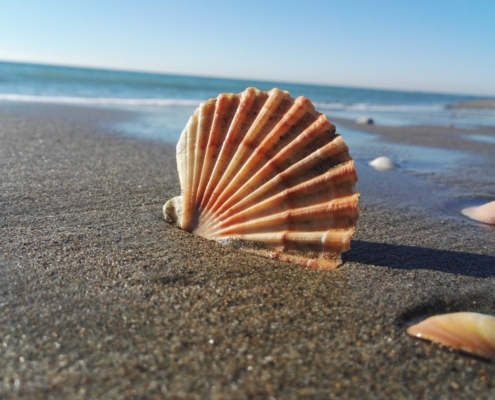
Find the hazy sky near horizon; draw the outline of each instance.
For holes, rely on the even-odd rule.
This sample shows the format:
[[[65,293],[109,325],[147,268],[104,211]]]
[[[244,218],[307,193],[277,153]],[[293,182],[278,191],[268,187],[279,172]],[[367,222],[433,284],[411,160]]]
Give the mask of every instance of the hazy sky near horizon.
[[[373,0],[281,1],[277,0],[225,1],[184,0],[178,1],[142,0],[81,0],[26,0],[19,2],[0,0],[0,60],[70,65],[194,75],[282,81],[360,87],[470,94],[495,96],[495,1],[487,0]]]

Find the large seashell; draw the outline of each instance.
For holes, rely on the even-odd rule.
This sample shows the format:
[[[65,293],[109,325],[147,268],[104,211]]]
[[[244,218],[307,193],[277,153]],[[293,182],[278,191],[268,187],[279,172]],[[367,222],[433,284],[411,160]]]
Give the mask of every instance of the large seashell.
[[[310,268],[329,269],[341,265],[340,253],[349,249],[358,216],[358,194],[354,189],[357,177],[353,161],[341,137],[335,133],[335,128],[304,96],[293,100],[287,92],[275,89],[265,93],[249,87],[241,94],[223,94],[200,105],[188,122],[177,145],[177,160],[182,196],[169,200],[164,206],[164,218],[185,230],[210,239],[225,241],[257,254],[300,264]]]
[[[495,201],[490,202],[478,207],[472,207],[466,208],[462,210],[462,214],[472,219],[483,223],[490,224],[495,224]]]
[[[409,335],[432,341],[452,348],[461,350],[490,360],[495,362],[495,317],[478,313],[466,312],[459,312],[457,313],[445,314],[431,317],[407,329]]]

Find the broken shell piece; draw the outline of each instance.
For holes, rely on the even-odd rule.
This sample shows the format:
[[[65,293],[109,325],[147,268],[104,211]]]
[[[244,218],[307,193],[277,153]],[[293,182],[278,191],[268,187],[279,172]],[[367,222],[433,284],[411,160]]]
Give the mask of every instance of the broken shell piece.
[[[478,313],[466,312],[460,312],[431,317],[407,329],[407,333],[412,336],[432,341],[452,348],[461,350],[490,360],[495,362],[495,317]]]
[[[472,219],[483,223],[490,224],[495,224],[495,201],[493,201],[478,207],[472,207],[466,208],[461,211],[462,214]]]
[[[164,218],[187,231],[211,239],[232,244],[250,252],[299,264],[310,268],[329,269],[341,265],[341,253],[349,249],[351,237],[355,230],[358,213],[358,194],[354,189],[357,179],[353,161],[344,142],[324,115],[315,111],[313,104],[304,97],[291,98],[288,92],[275,89],[263,93],[252,87],[239,94],[223,94],[200,105],[186,126],[177,145],[177,162],[182,195],[167,202],[164,207]]]
[[[389,171],[395,169],[395,166],[393,162],[388,157],[382,156],[377,158],[370,162],[368,164],[377,170],[382,172]]]

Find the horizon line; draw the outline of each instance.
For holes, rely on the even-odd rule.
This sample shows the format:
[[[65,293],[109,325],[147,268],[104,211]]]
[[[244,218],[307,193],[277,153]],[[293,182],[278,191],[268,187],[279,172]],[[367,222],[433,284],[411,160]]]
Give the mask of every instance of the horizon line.
[[[369,86],[360,86],[331,84],[327,83],[319,84],[313,82],[291,81],[281,81],[257,78],[253,78],[209,75],[198,74],[196,75],[173,72],[167,72],[148,69],[131,69],[79,64],[63,63],[54,63],[38,61],[8,60],[4,59],[0,59],[0,63],[22,64],[55,67],[77,68],[106,71],[152,74],[157,75],[166,75],[186,77],[194,77],[214,79],[226,79],[242,81],[250,81],[268,83],[290,84],[301,85],[318,86],[366,90],[374,90],[396,92],[418,93],[429,94],[451,95],[464,96],[469,96],[488,99],[492,100],[495,99],[495,95],[483,95],[470,93],[450,92],[431,91],[404,89],[397,89]]]

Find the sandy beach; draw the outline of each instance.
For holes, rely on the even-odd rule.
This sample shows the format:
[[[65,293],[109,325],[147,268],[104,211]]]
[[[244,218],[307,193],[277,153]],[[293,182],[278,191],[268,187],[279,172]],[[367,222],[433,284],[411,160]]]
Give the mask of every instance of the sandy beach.
[[[474,311],[495,315],[495,227],[473,223],[449,209],[444,214],[419,202],[401,203],[401,184],[394,176],[371,171],[360,174],[360,221],[343,266],[333,271],[309,271],[296,266],[254,256],[187,233],[163,222],[162,211],[163,202],[180,193],[173,146],[126,138],[101,125],[130,118],[125,112],[77,107],[2,103],[0,107],[0,320],[0,398],[63,398],[292,399],[309,398],[413,399],[495,399],[495,364],[406,336],[405,328],[429,316],[452,311]],[[495,144],[459,139],[458,134],[495,136],[494,129],[464,130],[440,127],[393,127],[361,126],[339,119],[338,124],[382,135],[386,141],[465,151],[473,155],[473,162],[462,172],[409,178],[418,184],[417,198],[426,197],[439,185],[456,191],[495,199]],[[378,195],[383,181],[397,186],[397,198],[386,202]]]

